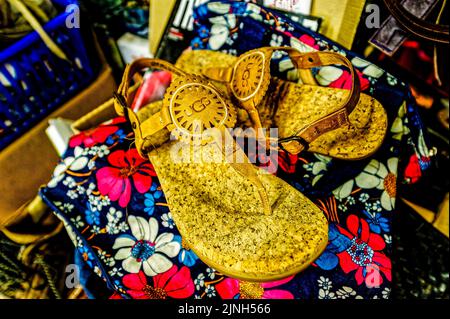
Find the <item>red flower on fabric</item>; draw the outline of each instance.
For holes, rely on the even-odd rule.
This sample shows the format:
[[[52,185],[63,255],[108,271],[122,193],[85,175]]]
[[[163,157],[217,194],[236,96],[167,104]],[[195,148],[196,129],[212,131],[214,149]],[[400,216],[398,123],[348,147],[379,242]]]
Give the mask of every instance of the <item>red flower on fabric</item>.
[[[136,149],[131,149],[127,151],[119,150],[112,153],[108,156],[108,161],[113,167],[103,167],[97,171],[96,176],[99,191],[103,196],[108,195],[111,200],[114,201],[119,200],[118,204],[122,207],[126,207],[130,200],[132,191],[130,178],[133,180],[134,186],[139,193],[144,193],[148,191],[152,184],[152,177],[156,176],[156,174],[152,164],[140,156]]]
[[[336,88],[340,88],[349,90],[351,89],[352,81],[351,75],[349,71],[345,70],[344,70],[342,75],[336,80],[330,83],[328,87]],[[363,91],[369,88],[370,84],[369,82],[363,75],[360,71],[356,70],[356,72],[359,78],[360,82],[361,91]]]
[[[113,125],[121,123],[125,123],[127,121],[125,117],[123,116],[119,116],[114,118],[109,121],[102,123],[105,125]]]
[[[420,178],[422,174],[422,173],[418,157],[416,154],[415,154],[410,157],[410,158],[405,170],[404,174],[406,179],[407,179],[410,184],[416,183]]]
[[[298,160],[298,155],[294,155],[282,150],[273,151],[268,155],[265,154],[265,148],[258,150],[259,167],[263,168],[271,174],[275,174],[279,168],[285,172],[290,174],[295,173]],[[249,159],[254,159],[253,155],[249,153]]]
[[[122,281],[124,286],[128,288],[127,292],[133,299],[160,299],[175,298],[179,299],[183,298],[187,298],[193,295],[194,291],[194,285],[189,268],[184,266],[179,271],[177,266],[173,265],[167,272],[153,276],[153,285],[149,285],[143,270],[136,274],[128,274],[124,276]]]
[[[380,273],[383,273],[387,280],[391,282],[391,261],[381,252],[385,247],[385,243],[381,236],[371,232],[368,224],[365,220],[354,215],[350,215],[347,219],[347,225],[348,231],[338,225],[337,227],[342,234],[351,240],[351,243],[347,249],[337,254],[342,269],[346,274],[356,270],[355,275],[356,280],[359,286],[364,282],[368,288],[379,287],[383,282],[383,278]]]
[[[286,290],[276,289],[272,289],[278,286],[282,285],[292,280],[295,276],[291,276],[284,279],[276,281],[264,283],[249,282],[241,281],[236,279],[228,278],[215,285],[215,288],[221,298],[226,299],[295,299],[292,293]]]
[[[282,170],[288,173],[295,173],[298,160],[298,155],[296,155],[289,153],[285,151],[279,151],[278,156],[278,163],[279,165]]]
[[[123,299],[119,293],[115,292],[116,293],[112,293],[114,294],[110,296],[109,299],[117,300],[118,299]]]
[[[312,37],[309,35],[305,34],[301,36],[300,36],[299,40],[309,46],[317,50],[319,50],[319,45],[316,44],[316,40]]]
[[[69,146],[73,148],[82,144],[86,147],[91,147],[97,144],[104,143],[110,135],[114,134],[119,128],[116,126],[110,126],[104,125],[91,130],[87,130],[75,135],[70,139]]]

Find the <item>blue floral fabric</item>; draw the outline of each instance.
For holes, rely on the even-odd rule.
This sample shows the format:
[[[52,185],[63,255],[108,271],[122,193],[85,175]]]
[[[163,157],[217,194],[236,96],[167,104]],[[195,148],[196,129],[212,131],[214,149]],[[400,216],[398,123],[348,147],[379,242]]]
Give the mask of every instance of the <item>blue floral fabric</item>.
[[[313,49],[337,51],[347,56],[357,67],[364,92],[371,95],[381,102],[389,113],[389,130],[383,146],[372,158],[351,163],[305,152],[295,156],[281,151],[273,160],[278,162],[277,174],[311,199],[325,214],[329,222],[329,243],[323,254],[309,267],[301,273],[278,281],[265,283],[250,283],[227,277],[204,264],[185,244],[177,229],[156,174],[148,159],[141,158],[134,147],[132,131],[123,118],[117,118],[91,131],[81,133],[71,139],[69,148],[56,168],[51,181],[41,191],[41,195],[63,222],[82,259],[90,269],[104,281],[115,298],[231,298],[370,299],[389,298],[392,278],[391,272],[392,236],[391,222],[394,213],[400,160],[405,158],[401,150],[410,147],[417,153],[416,169],[425,169],[427,165],[426,148],[419,118],[406,86],[401,80],[335,44],[270,11],[252,4],[223,1],[215,1],[198,7],[195,14],[198,36],[191,44],[197,48],[208,48],[238,54],[260,46],[271,45],[293,45],[304,51]],[[331,87],[346,87],[349,83],[346,71],[330,66],[326,72],[315,70],[316,78],[321,85]],[[285,64],[275,64],[275,69],[289,78],[294,75]]]

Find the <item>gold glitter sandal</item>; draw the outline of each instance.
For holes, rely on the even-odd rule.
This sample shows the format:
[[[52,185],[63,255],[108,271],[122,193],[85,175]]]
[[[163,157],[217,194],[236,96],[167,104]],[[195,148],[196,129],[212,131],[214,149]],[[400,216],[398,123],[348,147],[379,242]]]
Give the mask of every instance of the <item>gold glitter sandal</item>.
[[[254,128],[278,127],[280,147],[293,154],[297,154],[304,150],[346,160],[357,160],[365,158],[376,152],[383,142],[387,129],[387,115],[382,105],[372,97],[360,93],[359,79],[350,61],[340,54],[328,52],[301,53],[295,49],[287,47],[266,47],[250,51],[238,57],[218,52],[201,50],[185,52],[175,64],[186,72],[204,75],[231,97],[237,105],[246,110]],[[352,78],[352,90],[346,90],[317,86],[310,69],[335,64],[347,66]],[[303,84],[297,84],[270,77],[270,63],[272,54],[278,50],[287,52],[298,71]]]
[[[120,86],[115,96],[115,107],[118,114],[126,116],[134,130],[136,147],[142,156],[148,156],[156,171],[175,222],[184,242],[209,266],[226,275],[248,281],[268,281],[280,279],[300,272],[318,257],[327,245],[328,227],[327,221],[320,209],[301,193],[282,180],[251,164],[241,148],[233,140],[226,128],[234,127],[236,120],[235,108],[218,90],[202,77],[187,74],[166,62],[155,59],[139,59],[127,67]],[[129,82],[134,73],[144,68],[163,69],[173,72],[173,80],[166,92],[160,111],[156,112],[154,107],[143,122],[130,108],[127,94]],[[221,143],[231,137],[228,143]]]

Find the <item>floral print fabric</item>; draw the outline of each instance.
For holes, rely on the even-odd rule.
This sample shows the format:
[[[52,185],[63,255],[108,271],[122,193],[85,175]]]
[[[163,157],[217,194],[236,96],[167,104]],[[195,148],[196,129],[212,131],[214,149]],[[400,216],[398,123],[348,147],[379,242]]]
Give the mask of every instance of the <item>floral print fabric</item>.
[[[330,222],[329,244],[325,252],[305,271],[295,276],[269,283],[249,283],[226,277],[205,265],[184,242],[177,229],[166,202],[165,196],[151,163],[140,157],[133,145],[131,130],[121,117],[100,126],[91,134],[107,130],[112,133],[103,143],[81,144],[70,148],[54,171],[54,176],[45,189],[41,189],[41,195],[63,222],[83,261],[116,293],[113,298],[350,298],[387,298],[390,287],[391,275],[390,253],[391,249],[390,222],[392,214],[392,204],[395,200],[395,166],[397,160],[393,157],[384,163],[373,158],[358,175],[330,192],[316,185],[329,174],[337,174],[330,158],[313,155],[294,157],[286,153],[279,153],[279,175],[306,194],[323,210]],[[72,137],[71,142],[79,140],[84,133]]]
[[[134,146],[132,130],[121,117],[88,132],[83,132],[71,138],[70,147],[54,171],[53,177],[46,187],[41,190],[41,195],[63,222],[82,259],[94,273],[104,280],[114,298],[211,298],[234,299],[242,298],[359,299],[389,298],[392,280],[391,263],[392,250],[391,221],[394,213],[400,160],[415,156],[416,170],[426,167],[427,158],[419,151],[427,148],[424,143],[416,144],[421,125],[404,84],[392,75],[328,41],[300,27],[285,19],[252,4],[216,1],[199,7],[196,12],[198,38],[193,41],[193,46],[204,46],[237,54],[261,45],[294,43],[305,50],[330,49],[346,54],[358,68],[364,90],[382,103],[389,113],[389,130],[382,148],[370,159],[348,163],[305,152],[295,156],[282,152],[270,160],[278,164],[277,175],[310,198],[325,214],[329,222],[329,243],[323,254],[309,267],[301,273],[275,282],[261,283],[246,282],[225,276],[204,264],[186,244],[178,231],[166,202],[165,195],[151,162],[140,157]],[[315,75],[321,85],[332,87],[345,87],[349,84],[348,74],[343,70],[332,67],[316,70]],[[292,77],[288,64],[281,59],[277,69],[287,77]],[[409,145],[418,152],[405,157],[401,151]]]

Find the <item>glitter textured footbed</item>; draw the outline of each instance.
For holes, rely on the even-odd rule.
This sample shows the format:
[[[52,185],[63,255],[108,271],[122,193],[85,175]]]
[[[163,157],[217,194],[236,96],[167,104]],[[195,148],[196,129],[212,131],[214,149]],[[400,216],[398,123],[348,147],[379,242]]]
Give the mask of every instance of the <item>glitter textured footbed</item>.
[[[261,170],[256,171],[267,192],[272,210],[271,215],[266,215],[261,212],[261,200],[255,187],[248,179],[238,173],[227,163],[219,163],[221,154],[213,144],[202,146],[203,163],[185,163],[188,156],[192,156],[192,149],[186,144],[189,151],[185,153],[181,147],[175,163],[170,150],[175,142],[166,142],[162,140],[157,143],[163,145],[147,154],[157,173],[177,227],[183,237],[183,245],[192,249],[202,261],[218,271],[231,277],[249,281],[268,281],[280,279],[302,271],[322,253],[328,242],[328,224],[322,212],[306,197],[284,181]],[[162,109],[162,102],[158,101],[148,105],[138,112],[138,118],[142,122]]]
[[[149,158],[156,170],[176,225],[184,241],[184,245],[188,246],[209,266],[226,275],[248,281],[268,281],[280,279],[302,271],[321,254],[327,244],[328,226],[326,218],[319,208],[306,197],[284,181],[261,170],[256,171],[267,193],[272,211],[268,216],[261,211],[262,204],[255,186],[246,178],[239,174],[227,163],[206,163],[220,154],[212,143],[201,147],[205,163],[176,163],[172,160],[170,152],[173,142],[164,144],[150,153]],[[180,148],[180,158],[184,157]]]
[[[151,140],[151,144],[156,146],[150,149],[141,148],[140,152],[148,156],[156,171],[177,228],[183,238],[183,245],[193,250],[202,261],[223,274],[248,281],[265,282],[284,278],[299,272],[310,265],[324,250],[328,241],[328,223],[322,211],[311,201],[297,190],[277,177],[248,163],[244,164],[229,163],[221,148],[214,143],[202,143],[193,148],[191,142],[170,141],[167,134],[158,134]],[[164,100],[150,104],[135,115],[123,102],[127,100],[126,96],[118,96],[116,102],[119,115],[126,113],[136,135],[136,146],[142,147],[149,137],[154,136],[154,125],[149,125],[163,120],[157,114],[164,114],[174,101],[201,101],[206,108],[201,108],[199,104],[195,105],[199,118],[207,114],[207,105],[214,104],[209,95],[188,93],[183,99],[177,99],[176,95],[180,87],[191,86],[198,86],[202,80],[185,75],[174,79],[166,92]],[[150,65],[154,60],[134,64],[128,69],[135,69]],[[126,91],[127,87],[121,84],[118,94]],[[184,112],[188,116],[197,116],[192,112]],[[227,114],[233,114],[235,110],[229,109]],[[228,107],[233,108],[232,104],[222,103]],[[199,161],[191,161],[194,156]],[[130,78],[125,76],[123,82]]]
[[[329,88],[304,84],[298,84],[281,80],[276,78],[271,78],[267,92],[261,102],[257,106],[263,127],[268,128],[273,127],[278,128],[280,138],[291,136],[307,125],[339,109],[348,94],[348,90]],[[310,143],[308,151],[346,160],[356,160],[368,157],[377,151],[384,139],[387,129],[387,115],[382,105],[375,99],[365,94],[361,94],[360,99],[356,107],[349,116],[350,123],[342,126],[332,131],[323,134]],[[214,67],[220,68],[233,67],[238,58],[221,52],[201,50],[183,52],[175,65],[186,72],[202,75],[206,69]],[[239,114],[240,126],[252,126],[245,111],[240,108]],[[227,90],[224,83],[212,82],[226,94]]]

